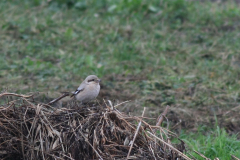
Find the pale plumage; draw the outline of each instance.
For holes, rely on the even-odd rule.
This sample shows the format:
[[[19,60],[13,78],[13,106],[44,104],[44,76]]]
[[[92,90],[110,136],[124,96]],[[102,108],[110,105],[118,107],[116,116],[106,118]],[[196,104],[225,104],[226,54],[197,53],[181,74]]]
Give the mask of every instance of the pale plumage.
[[[73,97],[74,96],[76,100],[82,102],[82,103],[86,103],[94,99],[98,96],[100,90],[100,86],[99,84],[101,80],[96,76],[94,75],[89,75],[80,85],[77,89],[73,94],[71,97]]]

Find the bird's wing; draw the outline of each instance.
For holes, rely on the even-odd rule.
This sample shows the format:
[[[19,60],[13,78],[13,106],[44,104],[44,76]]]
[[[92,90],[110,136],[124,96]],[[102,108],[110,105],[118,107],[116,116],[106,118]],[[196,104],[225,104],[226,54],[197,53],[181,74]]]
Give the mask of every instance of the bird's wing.
[[[72,97],[76,95],[82,91],[83,91],[86,85],[84,82],[80,84],[80,85],[76,90],[71,96]]]

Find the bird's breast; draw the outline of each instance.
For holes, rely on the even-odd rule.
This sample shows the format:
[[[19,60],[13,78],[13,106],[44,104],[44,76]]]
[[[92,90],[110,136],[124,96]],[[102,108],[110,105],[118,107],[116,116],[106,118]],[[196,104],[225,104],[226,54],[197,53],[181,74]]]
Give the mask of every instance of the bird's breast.
[[[86,89],[88,93],[94,96],[97,96],[99,93],[100,89],[100,85],[99,84],[95,85],[97,84],[90,84],[84,89]]]

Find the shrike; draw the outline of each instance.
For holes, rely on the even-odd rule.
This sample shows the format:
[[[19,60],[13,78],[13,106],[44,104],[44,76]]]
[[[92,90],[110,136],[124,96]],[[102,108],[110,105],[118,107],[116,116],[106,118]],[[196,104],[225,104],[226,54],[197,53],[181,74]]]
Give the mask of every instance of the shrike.
[[[71,96],[71,97],[75,97],[76,100],[81,102],[82,103],[86,103],[94,99],[98,96],[100,90],[100,86],[99,84],[101,80],[95,75],[89,75],[80,85],[77,89]]]

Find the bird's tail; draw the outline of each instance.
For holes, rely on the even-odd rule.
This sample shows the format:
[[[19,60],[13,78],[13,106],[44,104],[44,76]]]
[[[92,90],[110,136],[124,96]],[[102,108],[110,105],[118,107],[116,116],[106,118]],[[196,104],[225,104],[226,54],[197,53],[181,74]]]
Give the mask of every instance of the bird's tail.
[[[48,105],[50,105],[60,100],[65,97],[70,95],[70,92],[60,92],[63,94],[61,96],[49,102]],[[71,97],[72,97],[72,96],[71,95]]]

